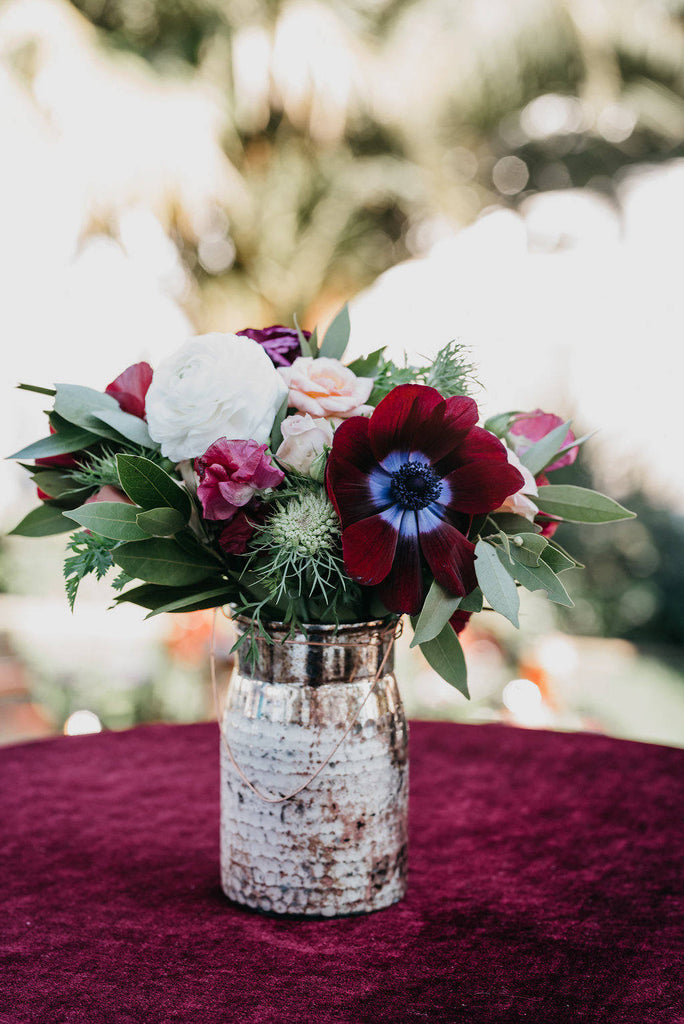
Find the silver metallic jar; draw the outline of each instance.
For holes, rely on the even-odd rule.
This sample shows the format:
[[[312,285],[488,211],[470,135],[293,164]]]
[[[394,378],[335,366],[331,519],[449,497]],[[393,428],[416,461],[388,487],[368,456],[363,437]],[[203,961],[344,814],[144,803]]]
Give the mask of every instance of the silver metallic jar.
[[[262,911],[290,914],[334,916],[376,910],[402,899],[406,889],[408,765],[406,720],[393,671],[392,633],[383,622],[373,622],[340,627],[313,626],[287,640],[289,630],[277,624],[268,627],[273,645],[260,638],[254,669],[240,647],[237,668],[230,682],[223,719],[223,733],[244,776],[263,794],[282,799],[310,779],[343,737],[379,672],[379,678],[350,731],[321,772],[300,792],[285,801],[268,803],[253,792],[237,771],[221,739],[221,885],[230,899]]]

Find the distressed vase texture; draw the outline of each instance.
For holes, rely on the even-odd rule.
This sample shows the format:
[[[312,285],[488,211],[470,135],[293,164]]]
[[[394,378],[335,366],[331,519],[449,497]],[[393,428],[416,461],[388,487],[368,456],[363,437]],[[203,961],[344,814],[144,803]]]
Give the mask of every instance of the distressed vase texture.
[[[351,730],[322,772],[301,792],[285,802],[269,804],[254,794],[240,777],[221,743],[221,882],[224,893],[234,901],[259,910],[285,914],[334,916],[372,911],[401,900],[406,889],[408,768],[407,725],[395,677],[391,650],[374,689]],[[269,630],[275,644],[260,640],[254,669],[241,652],[229,686],[222,726],[237,762],[247,778],[263,793],[283,797],[307,781],[339,742],[369,690],[392,641],[385,625],[378,622],[340,627],[312,626],[286,644],[287,630],[274,624]]]

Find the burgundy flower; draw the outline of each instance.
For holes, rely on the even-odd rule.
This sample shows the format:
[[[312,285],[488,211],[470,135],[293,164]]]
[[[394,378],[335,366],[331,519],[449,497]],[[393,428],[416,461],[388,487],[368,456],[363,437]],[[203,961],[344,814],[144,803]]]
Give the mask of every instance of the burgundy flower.
[[[273,464],[267,453],[267,444],[258,445],[254,440],[228,440],[224,437],[213,443],[201,457],[195,460],[195,470],[199,477],[198,495],[203,507],[205,517],[210,520],[229,520],[236,514],[239,508],[247,505],[257,491],[278,486],[284,478],[284,473]]]
[[[253,535],[256,523],[263,521],[264,515],[257,502],[253,502],[245,508],[239,510],[228,523],[219,535],[218,540],[219,545],[226,554],[244,554],[247,548],[247,544]]]
[[[539,408],[530,413],[522,413],[515,416],[509,427],[509,434],[512,435],[516,453],[520,456],[528,450],[532,444],[542,439],[564,422],[562,418],[554,414],[545,413]],[[547,466],[547,471],[557,470],[574,462],[579,451],[576,446],[563,454],[551,465]],[[572,443],[575,439],[573,431],[569,429],[563,443],[563,448]],[[513,439],[520,437],[520,442]]]
[[[466,537],[472,514],[491,512],[524,484],[520,472],[508,463],[505,448],[495,436],[476,425],[478,410],[474,400],[464,397],[443,398],[434,388],[408,383],[395,388],[380,402],[370,418],[354,417],[342,423],[336,431],[327,467],[327,491],[341,519],[344,563],[350,575],[364,585],[379,585],[379,595],[388,610],[417,614],[424,599],[423,569],[426,563],[432,576],[450,593],[464,596],[475,587],[474,546]]]
[[[296,330],[280,325],[273,326],[261,329],[248,328],[237,332],[238,335],[248,337],[256,341],[263,347],[276,367],[285,367],[291,365],[297,357],[302,355],[299,338]],[[307,341],[310,337],[310,332],[301,331]]]
[[[464,629],[470,620],[472,613],[468,611],[456,610],[448,621],[458,636]]]
[[[153,375],[152,367],[146,362],[139,362],[128,367],[113,381],[105,388],[105,393],[115,398],[123,411],[145,420],[145,400]]]

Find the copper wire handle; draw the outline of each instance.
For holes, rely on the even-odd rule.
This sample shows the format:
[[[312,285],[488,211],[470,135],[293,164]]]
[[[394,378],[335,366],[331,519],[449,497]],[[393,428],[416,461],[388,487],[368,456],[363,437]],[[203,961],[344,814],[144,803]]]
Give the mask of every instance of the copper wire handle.
[[[366,695],[358,707],[342,736],[315,771],[307,780],[286,796],[278,797],[263,793],[249,780],[238,763],[233,753],[223,725],[223,711],[219,700],[216,673],[215,640],[218,609],[214,609],[211,638],[210,657],[211,678],[215,712],[222,742],[234,768],[245,785],[261,800],[270,804],[284,803],[292,799],[308,787],[321,773],[353,729],[364,707],[382,676],[387,661],[396,641],[401,634],[402,626],[401,620],[393,627],[387,648]],[[282,642],[287,643],[306,643],[315,646],[329,646],[326,642],[311,642],[290,639]],[[357,646],[356,644],[340,642],[339,646]],[[348,682],[353,682],[356,671],[355,667]]]

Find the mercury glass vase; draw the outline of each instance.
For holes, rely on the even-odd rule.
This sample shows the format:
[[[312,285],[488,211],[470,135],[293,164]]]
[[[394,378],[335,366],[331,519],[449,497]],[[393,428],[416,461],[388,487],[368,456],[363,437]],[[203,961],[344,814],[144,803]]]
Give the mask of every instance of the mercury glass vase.
[[[247,659],[246,645],[239,649],[237,666],[229,685],[221,730],[241,771],[237,770],[221,738],[221,882],[224,893],[235,902],[266,912],[329,917],[373,911],[397,902],[405,895],[407,864],[407,804],[408,788],[407,725],[394,673],[391,629],[379,621],[340,627],[311,626],[289,638],[288,629],[276,624],[268,628],[273,643],[258,639],[255,665]],[[250,789],[245,778],[262,794],[282,799],[310,780],[300,793],[279,803],[268,803]],[[343,737],[343,741],[321,772],[311,778]]]

